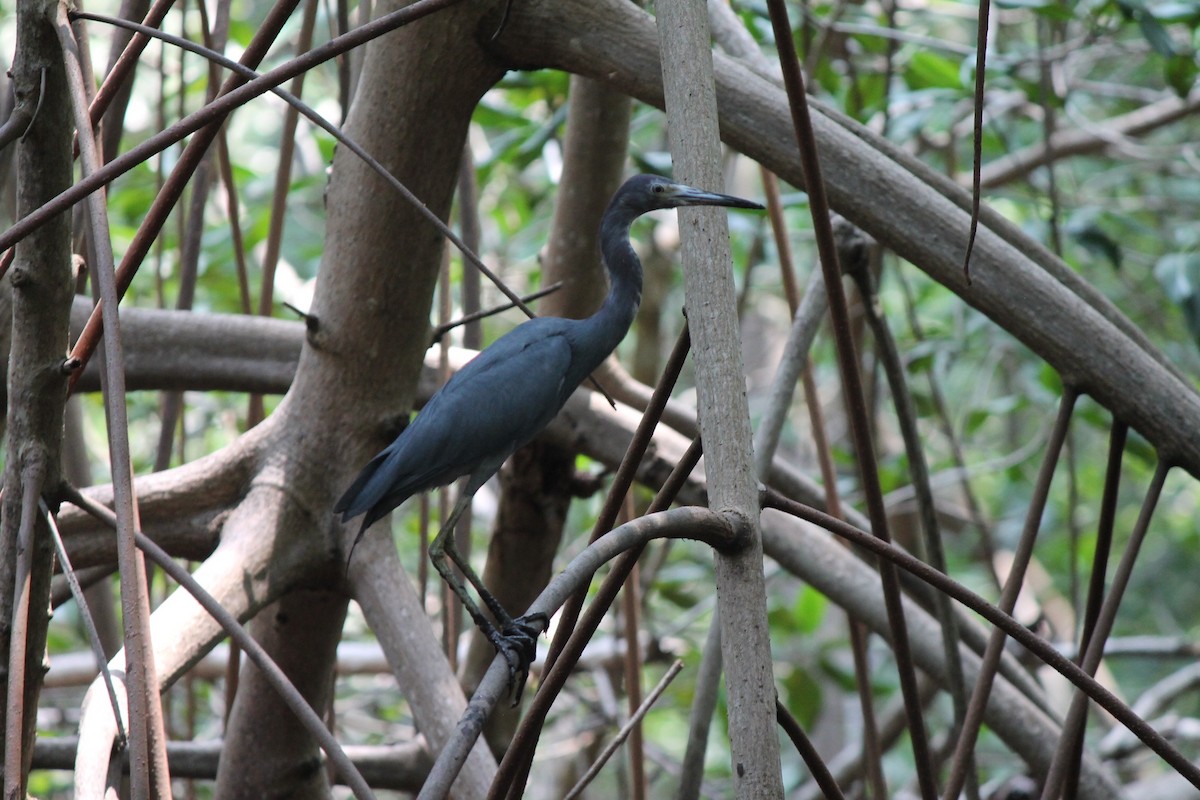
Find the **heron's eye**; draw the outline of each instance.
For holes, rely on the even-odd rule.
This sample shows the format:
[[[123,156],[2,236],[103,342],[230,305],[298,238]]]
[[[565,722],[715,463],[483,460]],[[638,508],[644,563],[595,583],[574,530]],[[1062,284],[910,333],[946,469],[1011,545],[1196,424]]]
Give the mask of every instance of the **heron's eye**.
[[[664,193],[665,187],[661,184],[655,184],[653,187],[653,192],[659,194]]]

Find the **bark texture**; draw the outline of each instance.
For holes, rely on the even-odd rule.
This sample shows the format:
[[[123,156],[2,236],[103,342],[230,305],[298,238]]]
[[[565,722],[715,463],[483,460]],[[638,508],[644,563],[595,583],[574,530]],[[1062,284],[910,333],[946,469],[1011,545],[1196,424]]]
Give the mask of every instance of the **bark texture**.
[[[57,486],[60,474],[66,382],[61,368],[66,348],[73,279],[71,266],[69,214],[62,214],[18,245],[8,278],[12,288],[12,337],[8,375],[7,444],[0,540],[0,686],[8,696],[12,637],[23,637],[22,743],[22,788],[32,751],[46,637],[53,548],[44,522],[36,522],[28,543],[28,612],[23,619],[14,620],[16,586],[25,481],[35,481],[37,490]],[[17,215],[23,217],[69,186],[71,178],[71,115],[60,49],[52,25],[54,5],[42,0],[22,0],[17,7],[18,47],[12,73],[17,104],[34,114],[34,123],[17,146]],[[7,702],[0,712],[0,729],[7,730],[12,709]]]

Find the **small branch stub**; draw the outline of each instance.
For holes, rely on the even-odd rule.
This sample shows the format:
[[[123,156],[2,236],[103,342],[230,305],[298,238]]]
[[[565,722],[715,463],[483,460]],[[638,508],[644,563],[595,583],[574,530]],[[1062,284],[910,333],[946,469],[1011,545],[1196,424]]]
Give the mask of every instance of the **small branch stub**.
[[[738,552],[752,545],[756,537],[756,523],[738,508],[722,508],[717,511],[723,520],[729,528],[732,538],[729,543],[723,546],[715,546],[720,552],[728,554]]]

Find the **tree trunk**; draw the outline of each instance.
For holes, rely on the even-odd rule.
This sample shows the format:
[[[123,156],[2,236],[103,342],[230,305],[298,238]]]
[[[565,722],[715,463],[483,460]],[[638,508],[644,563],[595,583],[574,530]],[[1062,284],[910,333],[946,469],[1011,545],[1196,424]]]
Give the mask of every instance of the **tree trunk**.
[[[292,387],[274,416],[278,437],[267,460],[279,461],[290,499],[309,514],[308,536],[341,535],[341,542],[330,540],[327,561],[308,564],[312,578],[326,585],[345,571],[345,558],[360,521],[330,527],[327,510],[364,463],[395,433],[397,421],[411,406],[429,336],[428,314],[444,247],[441,235],[353,154],[341,148],[335,158],[327,198],[326,246],[312,308],[319,325],[303,350]],[[465,3],[412,24],[369,44],[346,131],[441,218],[447,218],[471,115],[482,94],[498,80],[503,71],[480,49],[475,38],[488,28],[486,8]],[[331,662],[316,659],[295,676],[305,684],[329,681]],[[239,726],[230,749],[246,749],[256,735],[251,725]],[[335,640],[342,621],[332,615],[321,622],[331,630],[311,635]],[[274,759],[287,762],[290,737],[276,737]],[[288,729],[296,724],[290,716],[280,715],[273,723]],[[390,536],[384,524],[366,536]],[[401,684],[410,699],[420,688]],[[385,14],[397,6],[387,3],[376,11]],[[280,530],[282,544],[291,534]],[[393,580],[408,581],[402,572]]]
[[[12,285],[12,333],[8,383],[7,451],[0,535],[0,667],[6,700],[0,716],[5,734],[5,789],[15,787],[22,797],[31,757],[46,638],[53,547],[39,510],[23,506],[26,485],[31,483],[34,498],[57,487],[60,477],[66,379],[61,369],[66,348],[73,281],[71,264],[69,214],[64,213],[18,244],[9,279]],[[61,52],[52,25],[52,4],[31,0],[22,0],[17,9],[18,47],[12,73],[17,103],[35,117],[32,125],[17,147],[17,216],[29,214],[68,186],[71,180],[71,117]],[[26,540],[18,542],[23,513],[34,525],[21,532]],[[10,687],[10,680],[23,680],[23,687]],[[18,605],[25,607],[23,616],[14,618]]]
[[[329,782],[314,741],[299,725],[282,724],[293,719],[291,712],[248,660],[244,661],[236,699],[226,732],[226,741],[237,744],[226,747],[219,763],[215,796],[223,798],[296,798],[323,798],[329,795]],[[252,626],[257,639],[274,655],[276,661],[314,708],[320,713],[331,704],[336,651],[347,606],[346,597],[327,592],[302,591],[291,594],[260,613]]]

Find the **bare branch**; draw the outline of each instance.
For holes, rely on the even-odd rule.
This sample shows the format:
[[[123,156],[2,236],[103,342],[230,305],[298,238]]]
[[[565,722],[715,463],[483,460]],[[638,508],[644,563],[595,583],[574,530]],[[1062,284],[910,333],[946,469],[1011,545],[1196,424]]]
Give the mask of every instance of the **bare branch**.
[[[354,595],[386,655],[401,691],[408,700],[417,724],[429,741],[433,752],[441,752],[453,735],[454,723],[466,708],[467,701],[429,623],[423,606],[401,564],[389,537],[381,536],[382,530],[373,530],[363,537],[349,566]],[[467,762],[455,786],[456,796],[484,798],[496,770],[495,759],[482,742],[462,754]]]
[[[566,796],[563,800],[572,800],[581,794],[634,729],[673,680],[683,668],[683,661],[676,660],[621,728],[586,772]]]
[[[741,535],[731,528],[725,516],[697,507],[685,507],[641,517],[612,530],[591,544],[571,561],[550,583],[526,613],[526,617],[542,614],[548,619],[573,594],[585,587],[599,568],[625,551],[638,547],[655,538],[682,538],[699,540],[719,550],[737,546]],[[503,697],[508,694],[509,675],[506,659],[498,653],[459,722],[454,736],[440,753],[419,798],[431,799],[445,796],[469,751],[479,737],[483,722]]]

